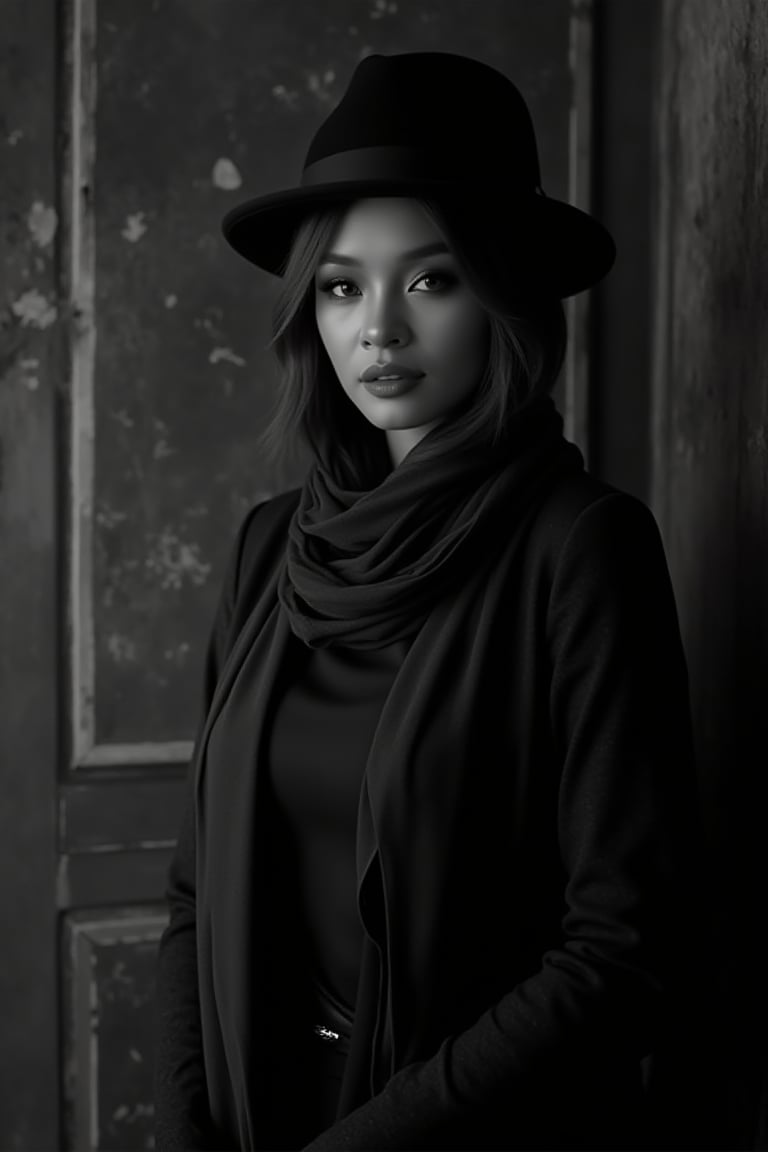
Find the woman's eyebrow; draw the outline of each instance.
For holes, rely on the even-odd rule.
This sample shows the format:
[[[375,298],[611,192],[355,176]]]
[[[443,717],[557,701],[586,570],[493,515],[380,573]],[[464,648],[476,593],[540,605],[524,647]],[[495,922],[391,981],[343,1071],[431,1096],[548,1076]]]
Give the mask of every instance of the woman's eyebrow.
[[[438,254],[449,254],[449,248],[444,244],[440,242],[425,245],[401,254],[400,258],[402,261],[415,259]],[[352,266],[360,265],[361,260],[338,253],[328,252],[323,255],[320,264],[333,263]]]

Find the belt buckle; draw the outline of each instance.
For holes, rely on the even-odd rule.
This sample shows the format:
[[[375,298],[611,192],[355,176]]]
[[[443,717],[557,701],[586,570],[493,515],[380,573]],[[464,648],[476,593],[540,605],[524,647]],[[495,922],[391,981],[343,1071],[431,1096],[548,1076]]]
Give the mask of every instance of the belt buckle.
[[[315,1034],[325,1041],[335,1043],[339,1038],[339,1033],[321,1024],[314,1024],[314,1030]]]

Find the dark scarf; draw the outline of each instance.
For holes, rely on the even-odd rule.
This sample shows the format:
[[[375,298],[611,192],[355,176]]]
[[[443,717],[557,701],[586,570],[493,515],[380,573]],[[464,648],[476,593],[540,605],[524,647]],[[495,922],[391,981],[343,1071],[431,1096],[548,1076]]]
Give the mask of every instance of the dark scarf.
[[[316,462],[306,475],[297,511],[290,522],[286,564],[279,580],[279,597],[295,635],[313,648],[337,644],[364,649],[380,647],[414,633],[437,600],[492,560],[559,477],[569,470],[584,468],[579,448],[562,438],[563,421],[551,398],[545,395],[514,415],[502,442],[493,449],[475,445],[425,461],[422,448],[440,438],[441,426],[429,433],[377,487],[361,491],[345,489],[330,469]]]

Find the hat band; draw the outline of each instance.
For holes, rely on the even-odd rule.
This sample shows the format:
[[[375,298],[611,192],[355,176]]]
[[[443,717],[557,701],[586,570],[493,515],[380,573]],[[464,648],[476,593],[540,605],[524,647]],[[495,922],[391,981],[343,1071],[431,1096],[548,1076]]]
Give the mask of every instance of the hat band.
[[[459,175],[456,170],[466,169],[466,162],[460,166],[457,161],[427,152],[420,148],[404,146],[376,146],[339,152],[315,161],[304,168],[299,186],[308,187],[327,184],[362,181],[443,181],[459,184],[477,181],[476,171],[471,177]],[[518,195],[542,194],[538,186],[533,185],[515,189]],[[496,178],[510,193],[508,174],[499,173]]]
[[[305,167],[300,182],[302,186],[312,186],[318,184],[362,180],[450,179],[453,174],[441,165],[437,156],[425,154],[422,149],[403,146],[376,146],[348,150],[325,157]]]

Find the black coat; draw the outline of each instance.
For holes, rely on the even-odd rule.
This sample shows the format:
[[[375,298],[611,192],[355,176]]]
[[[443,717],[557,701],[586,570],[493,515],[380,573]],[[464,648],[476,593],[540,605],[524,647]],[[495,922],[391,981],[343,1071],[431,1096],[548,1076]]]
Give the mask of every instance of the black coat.
[[[681,969],[681,928],[694,787],[687,672],[671,584],[657,524],[643,503],[584,474],[571,478],[545,501],[512,565],[501,554],[488,599],[478,596],[478,642],[465,655],[476,717],[471,732],[451,733],[448,716],[442,758],[418,766],[423,792],[406,792],[394,768],[366,775],[357,834],[361,918],[366,929],[353,1037],[336,1125],[309,1145],[313,1152],[341,1149],[626,1148],[650,1146],[654,1138],[644,1127],[642,1068],[674,1010]],[[241,720],[223,721],[229,694],[246,662],[257,615],[276,602],[275,580],[298,490],[258,505],[243,524],[229,568],[209,651],[205,712],[219,717],[212,740],[209,719],[201,726],[196,748],[206,747],[208,789],[215,789],[203,864],[194,844],[202,829],[191,798],[167,891],[172,920],[162,942],[159,973],[163,1028],[158,1056],[158,1147],[257,1147],[265,1054],[259,1047],[259,1025],[279,996],[265,975],[271,923],[258,859],[259,797],[252,766],[259,760]],[[219,894],[202,917],[197,887]],[[246,839],[231,832],[246,808]],[[278,628],[275,646],[287,644],[285,621]],[[406,794],[417,810],[396,808]],[[420,812],[430,835],[421,843]],[[445,770],[459,756],[461,773]]]

